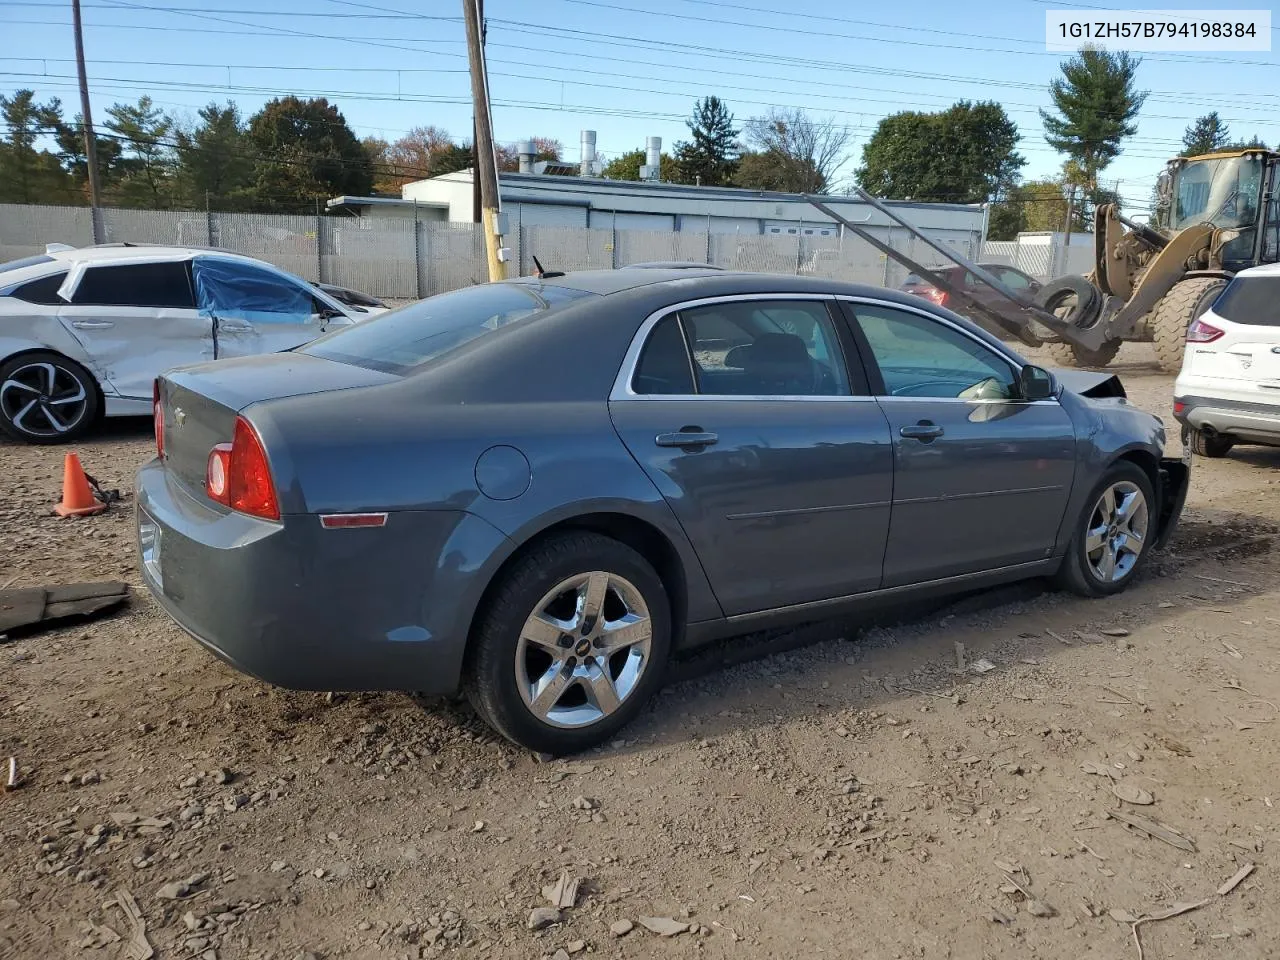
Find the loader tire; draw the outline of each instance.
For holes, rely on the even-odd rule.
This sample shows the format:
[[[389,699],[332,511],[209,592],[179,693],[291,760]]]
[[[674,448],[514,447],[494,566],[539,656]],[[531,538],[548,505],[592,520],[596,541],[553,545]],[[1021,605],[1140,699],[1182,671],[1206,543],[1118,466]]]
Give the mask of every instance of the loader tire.
[[[1184,355],[1186,334],[1190,323],[1206,311],[1229,282],[1222,277],[1194,277],[1179,282],[1158,302],[1151,312],[1149,326],[1152,333],[1158,365],[1165,372],[1176,373],[1180,370]]]
[[[1060,366],[1072,365],[1089,368],[1106,366],[1116,357],[1121,345],[1121,341],[1106,341],[1097,350],[1090,350],[1078,345],[1060,341],[1046,343],[1046,348],[1055,365]]]

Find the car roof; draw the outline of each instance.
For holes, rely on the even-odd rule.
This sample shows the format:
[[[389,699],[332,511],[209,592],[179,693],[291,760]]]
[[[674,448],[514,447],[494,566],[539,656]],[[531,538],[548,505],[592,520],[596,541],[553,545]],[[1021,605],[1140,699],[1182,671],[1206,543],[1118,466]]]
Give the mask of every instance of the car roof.
[[[66,249],[53,249],[46,254],[54,260],[62,262],[95,262],[117,260],[148,260],[165,261],[190,259],[198,255],[215,255],[244,260],[255,260],[251,257],[229,251],[212,248],[125,243],[113,243]]]
[[[1241,276],[1250,278],[1257,277],[1280,277],[1280,263],[1273,263],[1247,268],[1238,272],[1236,276]]]
[[[706,270],[677,269],[609,270],[570,272],[561,276],[543,279],[532,277],[521,278],[507,282],[558,286],[604,296],[618,295],[643,290],[656,299],[669,296],[673,301],[740,294],[771,293],[823,294],[878,299],[918,307],[918,298],[885,287],[810,276],[753,272],[734,272],[714,268]]]

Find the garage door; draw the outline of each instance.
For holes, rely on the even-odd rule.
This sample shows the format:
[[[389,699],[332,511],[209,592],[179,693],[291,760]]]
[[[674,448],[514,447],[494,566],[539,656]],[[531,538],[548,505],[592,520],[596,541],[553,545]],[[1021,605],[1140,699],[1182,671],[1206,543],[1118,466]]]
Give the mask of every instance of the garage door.
[[[669,215],[626,212],[620,212],[613,214],[602,212],[592,212],[592,226],[598,228],[608,228],[611,224],[618,230],[640,230],[670,232],[674,230],[674,215]]]
[[[513,225],[518,224],[523,227],[538,226],[563,227],[574,227],[581,228],[586,226],[587,207],[552,204],[518,203],[508,203],[505,208],[509,223]]]

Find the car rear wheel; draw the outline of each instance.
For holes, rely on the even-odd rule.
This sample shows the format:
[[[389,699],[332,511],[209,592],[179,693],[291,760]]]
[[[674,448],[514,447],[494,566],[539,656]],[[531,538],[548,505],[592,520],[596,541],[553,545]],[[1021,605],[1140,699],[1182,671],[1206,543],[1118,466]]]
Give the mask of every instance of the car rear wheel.
[[[669,655],[671,632],[669,601],[661,580],[643,556],[620,542],[592,533],[578,531],[549,538],[517,561],[498,584],[472,637],[466,680],[467,693],[476,710],[499,734],[531,750],[557,755],[578,752],[605,741],[633,719],[659,685]]]
[[[15,439],[38,444],[55,444],[68,442],[83,435],[96,419],[99,407],[98,389],[93,377],[78,364],[59,354],[48,352],[37,352],[16,357],[0,366],[0,431]]]
[[[1058,576],[1060,586],[1081,596],[1097,597],[1115,594],[1126,588],[1146,561],[1150,542],[1155,538],[1158,509],[1150,480],[1144,471],[1134,463],[1122,462],[1112,466],[1087,499]]]
[[[1191,430],[1188,437],[1184,438],[1184,443],[1189,443],[1194,454],[1198,456],[1209,458],[1221,458],[1226,456],[1235,445],[1235,441],[1231,438],[1216,434],[1211,434],[1201,430]]]

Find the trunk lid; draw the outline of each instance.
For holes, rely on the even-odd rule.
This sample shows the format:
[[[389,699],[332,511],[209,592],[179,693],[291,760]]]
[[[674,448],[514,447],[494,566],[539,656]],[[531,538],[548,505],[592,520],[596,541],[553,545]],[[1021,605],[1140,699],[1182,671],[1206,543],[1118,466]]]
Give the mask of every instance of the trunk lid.
[[[243,409],[254,403],[326,392],[379,385],[400,379],[394,375],[305,354],[293,352],[218,361],[170,370],[160,378],[160,398],[163,415],[165,468],[193,494],[204,497],[205,473],[210,452],[215,445],[231,441],[236,418]]]

